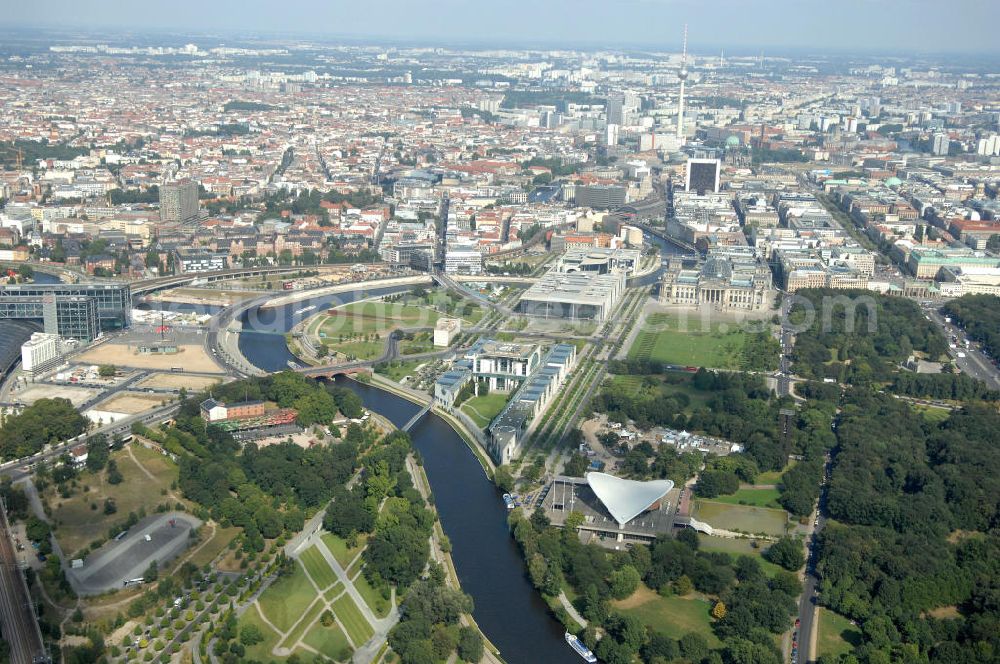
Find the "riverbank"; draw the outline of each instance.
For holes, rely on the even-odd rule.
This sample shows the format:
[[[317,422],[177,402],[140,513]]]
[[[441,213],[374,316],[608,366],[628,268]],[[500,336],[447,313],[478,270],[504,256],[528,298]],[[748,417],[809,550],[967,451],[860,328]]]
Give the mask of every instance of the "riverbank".
[[[434,405],[430,411],[447,422],[463,440],[475,456],[488,479],[492,482],[496,468],[495,464],[478,442],[475,435],[459,420],[443,409]],[[379,374],[373,373],[369,384],[378,388],[383,389],[420,406],[425,406],[432,402],[431,397],[406,387]]]

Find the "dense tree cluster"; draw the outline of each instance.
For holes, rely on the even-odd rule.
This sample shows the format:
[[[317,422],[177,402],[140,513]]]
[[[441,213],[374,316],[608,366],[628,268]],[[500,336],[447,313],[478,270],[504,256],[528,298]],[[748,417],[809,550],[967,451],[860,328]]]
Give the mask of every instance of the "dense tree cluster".
[[[598,412],[606,412],[611,421],[633,420],[641,429],[657,425],[683,430],[699,432],[744,444],[747,453],[761,471],[779,470],[785,466],[794,436],[784,439],[778,433],[779,411],[792,402],[775,398],[760,376],[746,374],[728,373],[700,369],[690,380],[691,387],[700,392],[712,393],[705,406],[690,408],[690,398],[682,392],[645,391],[638,395],[631,396],[612,389],[605,389],[595,398],[593,409]]]
[[[789,316],[792,323],[807,328],[797,334],[793,357],[795,374],[810,379],[834,378],[839,382],[858,385],[890,381],[897,365],[918,350],[934,360],[947,351],[947,344],[939,329],[926,319],[915,302],[905,298],[884,296],[865,290],[804,289],[796,292],[797,301],[793,306]]]
[[[837,521],[824,530],[818,540],[821,602],[860,623],[863,643],[843,662],[928,661],[932,663],[993,662],[1000,649],[1000,566],[1000,538],[996,535],[1000,517],[1000,416],[994,408],[969,404],[938,425],[913,416],[908,406],[887,395],[853,389],[845,395],[837,430],[838,441],[828,499],[829,512]],[[956,607],[958,614],[935,618],[929,613],[940,607]]]
[[[359,453],[372,442],[371,435],[354,424],[349,426],[342,442],[308,449],[286,442],[260,448],[252,442],[242,447],[224,430],[206,423],[200,416],[199,404],[206,394],[183,401],[172,426],[159,430],[136,426],[136,431],[156,441],[178,457],[180,487],[186,496],[201,505],[214,520],[244,528],[244,546],[250,550],[263,550],[264,538],[275,538],[285,532],[295,532],[303,528],[305,511],[325,504],[347,481],[359,465]],[[319,384],[289,371],[262,378],[254,378],[213,388],[216,398],[224,401],[267,400],[288,407],[301,407],[323,402],[329,407],[316,422],[329,422],[338,411],[357,417],[362,411],[359,398],[347,389]]]
[[[985,351],[993,358],[1000,358],[1000,296],[984,295],[966,295],[946,303],[942,308],[942,312],[964,328],[970,338],[981,343]]]
[[[986,400],[995,401],[1000,400],[1000,392],[990,389],[982,382],[964,374],[943,373],[939,374],[921,374],[905,372],[901,372],[894,378],[891,388],[894,393],[910,396],[962,401],[973,400]]]
[[[33,455],[41,450],[43,446],[49,443],[63,442],[84,432],[89,421],[79,413],[69,400],[62,398],[40,399],[17,414],[6,418],[0,431],[0,457],[7,459]]]
[[[400,607],[401,620],[388,634],[388,642],[404,664],[423,664],[427,662],[445,661],[457,647],[460,659],[467,662],[479,662],[483,653],[482,639],[476,630],[468,627],[456,628],[462,615],[473,612],[472,598],[460,591],[447,588],[444,583],[444,572],[440,565],[432,564],[427,577],[413,584]]]
[[[780,662],[780,655],[774,645],[774,635],[787,630],[801,586],[795,574],[781,571],[769,580],[754,557],[699,551],[698,535],[692,531],[682,531],[677,538],[661,537],[650,546],[636,544],[626,551],[614,551],[580,542],[573,528],[560,529],[550,526],[541,511],[526,519],[518,510],[509,517],[512,531],[527,560],[528,574],[534,585],[545,595],[554,596],[567,584],[579,593],[578,608],[591,624],[583,633],[582,638],[604,662],[632,662],[637,655],[644,662],[686,661],[691,662]],[[686,595],[695,590],[717,598],[717,621],[712,626],[725,645],[721,653],[711,653],[703,635],[691,633],[678,640],[649,629],[634,617],[615,613],[610,600],[629,596],[638,586],[640,581],[664,594]],[[595,627],[604,628],[605,637],[597,641]],[[740,653],[755,651],[754,659],[742,659]]]

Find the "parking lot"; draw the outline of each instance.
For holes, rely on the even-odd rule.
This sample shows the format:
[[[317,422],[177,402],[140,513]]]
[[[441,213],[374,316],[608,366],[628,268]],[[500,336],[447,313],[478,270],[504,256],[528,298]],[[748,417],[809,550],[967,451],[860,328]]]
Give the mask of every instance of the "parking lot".
[[[160,568],[183,552],[190,542],[190,531],[201,524],[201,520],[182,512],[168,512],[147,517],[131,528],[121,540],[112,540],[86,558],[82,567],[67,570],[67,577],[78,594],[91,595],[122,589],[127,581],[142,577],[154,559]]]

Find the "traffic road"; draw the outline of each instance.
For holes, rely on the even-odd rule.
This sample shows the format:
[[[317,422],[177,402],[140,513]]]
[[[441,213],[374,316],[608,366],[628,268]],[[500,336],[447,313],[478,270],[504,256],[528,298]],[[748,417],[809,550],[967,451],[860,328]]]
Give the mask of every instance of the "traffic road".
[[[971,341],[959,326],[947,322],[939,309],[939,305],[933,302],[920,303],[922,308],[931,321],[939,326],[949,341],[956,348],[949,348],[949,354],[953,357],[958,368],[964,373],[987,384],[991,389],[1000,389],[1000,371],[989,358],[984,356],[977,343]]]
[[[824,471],[824,478],[812,531],[807,540],[807,550],[806,569],[803,581],[803,591],[799,603],[794,641],[797,645],[790,660],[794,664],[805,664],[815,659],[812,646],[814,639],[814,632],[817,628],[815,623],[818,607],[818,592],[817,588],[819,580],[816,570],[818,552],[815,544],[817,535],[822,531],[826,524],[825,509],[827,488],[831,465],[830,457],[828,455]]]

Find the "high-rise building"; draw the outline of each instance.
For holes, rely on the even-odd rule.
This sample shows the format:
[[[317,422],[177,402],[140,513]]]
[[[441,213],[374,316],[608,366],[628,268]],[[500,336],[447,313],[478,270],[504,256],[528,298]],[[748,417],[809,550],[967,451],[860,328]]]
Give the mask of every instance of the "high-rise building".
[[[695,159],[688,159],[686,171],[686,184],[685,191],[690,192],[695,192],[699,195],[704,195],[708,193],[718,193],[720,186],[721,161],[717,159]]]
[[[941,156],[949,154],[950,143],[950,139],[948,135],[943,133],[938,133],[933,135],[932,150],[933,154]]]
[[[612,125],[620,125],[624,124],[625,97],[621,94],[611,94],[607,100],[607,124]]]
[[[190,180],[182,180],[161,185],[159,189],[160,217],[162,222],[181,223],[189,223],[197,220],[199,212],[199,191],[197,183]]]
[[[575,201],[578,206],[604,209],[622,206],[626,203],[627,192],[625,187],[613,185],[586,185],[575,187]]]

